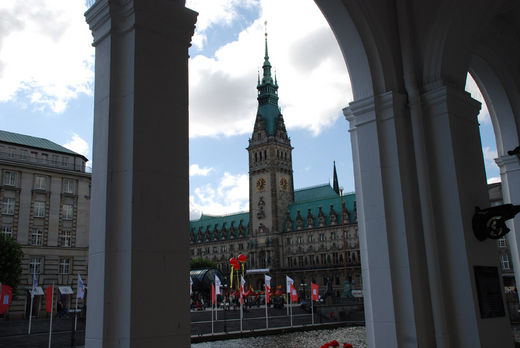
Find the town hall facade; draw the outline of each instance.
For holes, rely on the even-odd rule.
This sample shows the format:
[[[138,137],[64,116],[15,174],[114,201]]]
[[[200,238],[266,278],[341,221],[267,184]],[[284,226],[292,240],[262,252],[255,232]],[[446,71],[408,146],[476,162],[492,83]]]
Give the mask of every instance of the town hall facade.
[[[333,187],[327,184],[294,190],[292,159],[292,147],[278,103],[278,85],[276,77],[272,77],[266,37],[262,79],[258,78],[258,108],[252,134],[247,148],[249,163],[249,212],[218,216],[202,215],[199,219],[190,222],[191,258],[203,257],[214,262],[221,271],[229,276],[230,268],[229,259],[240,254],[247,255],[246,269],[250,271],[245,281],[256,290],[263,287],[263,273],[271,274],[273,286],[281,285],[285,291],[285,275],[294,279],[296,288],[309,297],[311,281],[320,285],[320,292],[336,296],[343,294],[346,276],[351,290],[362,290],[355,193],[343,195],[339,188],[335,166],[333,170]]]

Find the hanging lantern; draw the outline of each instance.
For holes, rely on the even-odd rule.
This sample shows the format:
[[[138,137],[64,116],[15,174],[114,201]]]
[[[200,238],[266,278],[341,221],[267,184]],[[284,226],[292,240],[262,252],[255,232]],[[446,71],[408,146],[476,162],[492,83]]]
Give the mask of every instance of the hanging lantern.
[[[229,261],[231,265],[238,264],[238,260],[234,257],[233,257],[229,259]]]
[[[238,261],[243,264],[244,263],[245,263],[247,259],[246,255],[242,254],[241,254],[239,255],[238,256]]]

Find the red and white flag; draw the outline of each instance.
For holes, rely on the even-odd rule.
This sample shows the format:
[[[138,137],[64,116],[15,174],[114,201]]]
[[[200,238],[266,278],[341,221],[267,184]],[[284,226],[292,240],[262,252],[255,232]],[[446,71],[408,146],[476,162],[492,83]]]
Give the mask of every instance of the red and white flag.
[[[311,297],[313,301],[319,301],[319,296],[318,291],[319,287],[318,284],[311,283]]]
[[[8,309],[12,299],[12,287],[0,283],[0,314],[2,314],[6,313]]]
[[[53,301],[53,286],[49,286],[45,291],[46,305],[46,310],[47,312],[51,312],[52,311]]]
[[[297,292],[293,284],[290,285],[290,289],[291,293],[290,294],[291,298],[291,302],[295,303],[298,302],[298,297]]]
[[[290,287],[294,282],[294,280],[288,276],[286,274],[286,293],[290,294]]]
[[[215,300],[216,296],[215,291],[215,287],[213,283],[211,285],[211,298],[212,304],[215,304]]]
[[[270,295],[271,285],[270,280],[271,282],[271,276],[265,275],[265,289],[266,303],[269,303],[270,301]]]

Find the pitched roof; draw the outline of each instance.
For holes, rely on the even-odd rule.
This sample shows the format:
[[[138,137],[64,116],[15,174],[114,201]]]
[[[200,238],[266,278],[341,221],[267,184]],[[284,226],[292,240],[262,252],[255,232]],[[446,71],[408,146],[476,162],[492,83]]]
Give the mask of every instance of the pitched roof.
[[[294,192],[295,203],[307,201],[317,200],[319,199],[339,197],[339,196],[333,189],[329,184],[320,185],[299,189]]]
[[[68,149],[49,140],[44,138],[35,137],[27,135],[5,131],[0,130],[0,142],[9,143],[24,146],[37,148],[57,152],[64,153],[77,156],[81,156],[87,160],[84,156]]]
[[[230,237],[229,234],[230,233],[229,228],[233,225],[236,230],[235,233],[238,233],[238,228],[242,220],[242,225],[245,229],[244,233],[247,237],[247,227],[249,223],[249,212],[242,212],[240,213],[220,216],[202,215],[198,220],[194,220],[190,221],[190,230],[197,235],[200,228],[202,227],[202,232],[205,232],[209,228],[212,233],[216,225],[218,230],[221,230],[223,225],[225,224],[227,231],[226,239]]]

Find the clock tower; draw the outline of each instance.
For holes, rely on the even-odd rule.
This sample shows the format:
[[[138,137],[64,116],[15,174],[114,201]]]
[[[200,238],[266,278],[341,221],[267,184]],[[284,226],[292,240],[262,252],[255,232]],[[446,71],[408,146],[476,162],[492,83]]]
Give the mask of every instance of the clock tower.
[[[258,77],[257,91],[258,107],[253,132],[247,149],[249,154],[250,225],[254,243],[252,256],[256,257],[255,264],[259,267],[271,268],[280,266],[279,246],[284,220],[286,216],[288,205],[294,201],[294,192],[292,162],[292,146],[286,130],[282,114],[278,104],[278,86],[276,78],[272,78],[269,59],[266,32],[265,37],[265,53],[262,78]]]

